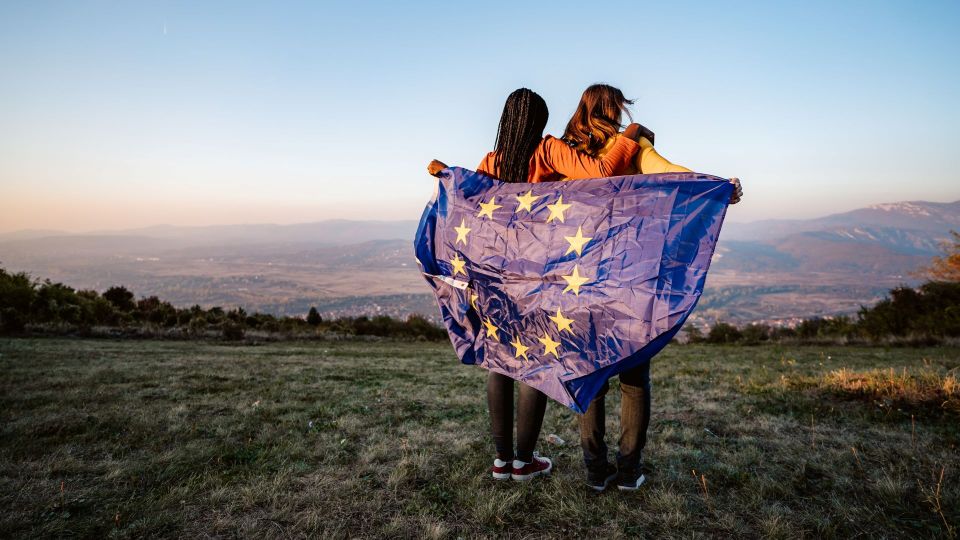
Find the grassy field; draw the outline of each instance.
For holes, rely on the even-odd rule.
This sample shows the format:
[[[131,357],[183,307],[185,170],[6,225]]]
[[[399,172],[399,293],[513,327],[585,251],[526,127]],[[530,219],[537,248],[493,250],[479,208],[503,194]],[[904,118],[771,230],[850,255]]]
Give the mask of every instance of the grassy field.
[[[1,537],[453,537],[616,537],[642,535],[654,537],[956,537],[960,522],[960,388],[960,349],[811,348],[671,346],[653,362],[654,412],[647,452],[648,484],[638,492],[595,494],[584,489],[574,413],[550,403],[540,451],[556,460],[555,476],[528,484],[492,481],[486,471],[493,459],[486,414],[483,370],[457,364],[449,345],[382,342],[329,342],[226,345],[217,343],[39,339],[0,340],[0,504]],[[610,434],[616,434],[619,391],[611,391]],[[544,442],[552,432],[568,441],[562,447]]]

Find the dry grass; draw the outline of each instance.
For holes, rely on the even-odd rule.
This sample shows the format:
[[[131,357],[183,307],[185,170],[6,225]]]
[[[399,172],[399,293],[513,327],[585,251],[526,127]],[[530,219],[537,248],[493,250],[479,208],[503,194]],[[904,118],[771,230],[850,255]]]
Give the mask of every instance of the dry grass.
[[[813,348],[670,346],[654,363],[654,415],[646,456],[650,481],[640,492],[595,494],[583,488],[574,414],[555,405],[549,406],[543,434],[556,433],[569,443],[541,448],[557,461],[554,477],[526,485],[493,482],[485,473],[491,459],[481,370],[456,364],[448,345],[380,342],[294,343],[230,346],[211,343],[87,340],[0,340],[0,528],[2,537],[427,537],[762,537],[955,537],[960,519],[960,430],[955,403],[958,349]],[[614,434],[618,391],[613,391],[609,422]],[[945,396],[949,406],[939,407],[931,396]]]
[[[822,378],[821,385],[824,389],[841,396],[848,396],[880,403],[885,406],[906,407],[913,409],[931,408],[960,414],[960,384],[954,373],[944,373],[928,365],[917,368],[902,368],[898,371],[893,368],[858,371],[843,368],[829,372]]]

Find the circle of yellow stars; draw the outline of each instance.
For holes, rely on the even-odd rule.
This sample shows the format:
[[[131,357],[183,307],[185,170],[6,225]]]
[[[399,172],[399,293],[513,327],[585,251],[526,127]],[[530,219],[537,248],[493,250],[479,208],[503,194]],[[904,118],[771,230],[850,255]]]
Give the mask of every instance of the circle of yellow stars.
[[[591,277],[581,274],[578,262],[570,275],[561,275],[567,284],[562,293],[571,293],[577,297],[582,286],[591,281]],[[563,237],[569,245],[564,255],[568,255],[575,252],[578,258],[582,255],[585,246],[592,240],[592,236],[584,236],[582,223],[574,236]],[[549,212],[546,223],[558,222],[565,223],[565,214],[574,204],[564,203],[563,196],[559,195],[554,203],[545,205]],[[549,333],[545,332],[535,340],[543,346],[542,355],[559,359],[561,342],[553,339]],[[524,212],[533,213],[533,203],[546,196],[533,194],[531,189],[524,194],[514,195],[517,202],[514,214]],[[479,203],[479,210],[476,215],[477,219],[494,219],[495,212],[505,208],[505,204],[498,204],[495,196],[491,196],[488,200]],[[565,316],[559,307],[554,315],[547,316],[556,326],[558,338],[566,331],[574,335],[574,320]],[[514,349],[515,358],[529,359],[529,351],[534,345],[525,345],[519,335],[514,335],[510,344]],[[465,218],[461,218],[460,225],[453,227],[456,234],[454,245],[468,245],[468,236],[472,229],[466,225]],[[487,316],[482,322],[486,337],[500,344],[500,328]],[[460,274],[467,275],[465,268],[466,262],[458,251],[450,261],[454,277]],[[470,297],[470,306],[478,312],[477,302],[479,296],[471,290]]]

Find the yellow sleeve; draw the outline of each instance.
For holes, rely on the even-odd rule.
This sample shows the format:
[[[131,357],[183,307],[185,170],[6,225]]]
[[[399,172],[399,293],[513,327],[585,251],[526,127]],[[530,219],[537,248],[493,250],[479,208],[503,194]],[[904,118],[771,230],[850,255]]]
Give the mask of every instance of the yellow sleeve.
[[[655,149],[652,143],[647,139],[641,136],[640,141],[640,150],[637,154],[635,164],[638,171],[642,174],[652,174],[674,172],[694,172],[687,168],[674,164],[661,156]]]

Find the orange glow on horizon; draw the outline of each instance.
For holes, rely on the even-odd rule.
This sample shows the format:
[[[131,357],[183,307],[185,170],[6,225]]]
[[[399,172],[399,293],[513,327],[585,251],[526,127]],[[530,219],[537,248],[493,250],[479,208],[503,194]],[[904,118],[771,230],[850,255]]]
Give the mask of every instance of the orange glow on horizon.
[[[183,226],[197,226],[254,223],[288,224],[320,221],[330,219],[387,220],[416,220],[424,202],[412,198],[403,204],[391,204],[381,200],[363,206],[361,215],[353,215],[360,205],[353,203],[341,203],[323,202],[295,204],[272,201],[264,203],[237,201],[189,202],[182,201],[73,199],[41,199],[37,197],[21,196],[0,201],[0,233],[26,229],[47,229],[77,232],[104,230],[130,229],[164,224]]]

